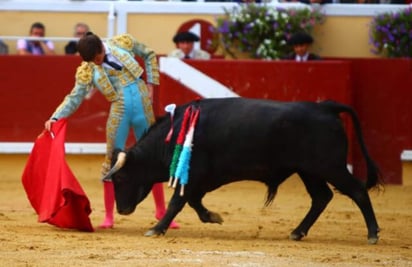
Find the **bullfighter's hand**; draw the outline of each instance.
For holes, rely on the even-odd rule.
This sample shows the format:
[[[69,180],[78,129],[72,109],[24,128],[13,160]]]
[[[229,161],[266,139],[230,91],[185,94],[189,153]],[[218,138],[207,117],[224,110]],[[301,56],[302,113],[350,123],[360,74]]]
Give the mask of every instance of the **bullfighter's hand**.
[[[45,124],[45,129],[48,131],[52,130],[51,129],[52,124],[55,122],[56,122],[56,120],[50,119],[46,121]]]

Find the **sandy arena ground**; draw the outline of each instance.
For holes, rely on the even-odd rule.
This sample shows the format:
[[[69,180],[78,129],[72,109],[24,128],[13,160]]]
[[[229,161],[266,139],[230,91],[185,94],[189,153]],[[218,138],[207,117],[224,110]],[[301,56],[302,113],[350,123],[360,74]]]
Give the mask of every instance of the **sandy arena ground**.
[[[288,240],[288,234],[301,220],[309,207],[310,201],[301,181],[294,176],[282,184],[273,204],[267,208],[263,207],[266,190],[262,184],[251,182],[241,182],[225,186],[207,195],[204,200],[206,207],[221,214],[225,221],[222,225],[202,224],[192,209],[187,205],[175,220],[182,226],[180,230],[169,230],[164,237],[144,237],[143,235],[156,221],[154,217],[154,205],[151,195],[142,203],[132,215],[126,216],[117,215],[115,228],[107,230],[96,229],[94,234],[62,229],[50,225],[37,222],[37,216],[28,201],[21,183],[21,176],[27,156],[3,155],[0,158],[1,167],[0,176],[0,252],[1,266],[187,266],[232,266],[236,267],[271,266],[412,266],[412,186],[387,185],[384,193],[372,192],[370,194],[381,230],[380,239],[378,245],[368,245],[366,228],[360,212],[353,202],[344,196],[336,194],[327,208],[312,228],[308,236],[299,242]],[[101,156],[68,156],[68,162],[90,200],[93,212],[90,217],[94,226],[98,225],[103,217],[102,186],[98,179]],[[167,198],[172,194],[171,189],[164,187]]]

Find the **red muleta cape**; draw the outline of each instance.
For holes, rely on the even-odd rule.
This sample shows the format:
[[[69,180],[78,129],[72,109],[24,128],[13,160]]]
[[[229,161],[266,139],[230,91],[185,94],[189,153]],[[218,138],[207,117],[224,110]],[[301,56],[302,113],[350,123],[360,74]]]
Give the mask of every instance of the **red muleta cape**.
[[[65,149],[64,145],[66,133],[67,119],[61,119],[53,124],[53,134],[45,130],[37,137],[27,162],[22,177],[22,182],[28,198],[32,206],[38,215],[38,221],[48,223],[63,228],[69,228],[92,232],[94,230],[89,218],[91,211],[89,200],[65,160]]]

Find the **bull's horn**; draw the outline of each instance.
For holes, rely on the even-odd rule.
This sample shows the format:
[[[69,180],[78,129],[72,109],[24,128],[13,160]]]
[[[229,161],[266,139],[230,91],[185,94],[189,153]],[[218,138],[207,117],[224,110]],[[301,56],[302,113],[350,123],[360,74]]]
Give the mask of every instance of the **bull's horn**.
[[[111,176],[122,167],[123,167],[126,161],[126,153],[124,152],[120,152],[117,157],[117,160],[115,164],[114,165],[102,179],[102,181],[111,181]]]

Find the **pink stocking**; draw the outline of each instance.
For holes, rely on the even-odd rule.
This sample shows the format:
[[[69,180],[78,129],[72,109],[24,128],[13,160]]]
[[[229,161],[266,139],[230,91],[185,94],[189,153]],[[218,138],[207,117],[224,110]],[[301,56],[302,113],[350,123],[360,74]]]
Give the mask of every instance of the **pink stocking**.
[[[165,204],[164,195],[163,184],[161,183],[157,183],[153,185],[152,189],[152,193],[154,200],[156,208],[155,218],[159,220],[162,219],[166,212],[166,208]],[[168,228],[177,229],[179,228],[179,226],[176,222],[172,221]]]
[[[103,222],[100,226],[100,228],[112,228],[114,223],[114,215],[113,217],[114,209],[114,205],[115,199],[113,183],[111,182],[105,181],[104,184],[104,194],[105,214],[105,218]]]

